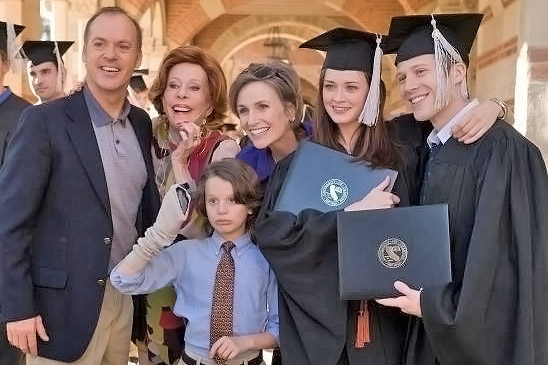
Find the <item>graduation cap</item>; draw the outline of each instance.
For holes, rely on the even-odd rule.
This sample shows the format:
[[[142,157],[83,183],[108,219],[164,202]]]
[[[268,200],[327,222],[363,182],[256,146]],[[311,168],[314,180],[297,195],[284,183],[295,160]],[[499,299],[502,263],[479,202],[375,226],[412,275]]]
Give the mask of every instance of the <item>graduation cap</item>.
[[[385,53],[396,53],[395,64],[408,60],[421,55],[430,54],[435,55],[436,73],[438,80],[438,89],[436,93],[436,108],[440,108],[448,104],[448,98],[444,91],[448,78],[448,73],[452,64],[461,62],[468,65],[470,52],[484,14],[474,13],[460,13],[458,14],[441,14],[400,16],[392,18],[385,48]],[[468,93],[465,81],[461,86],[461,94],[467,98]]]
[[[57,66],[63,62],[61,58],[72,45],[75,42],[69,41],[25,41],[21,49],[22,56],[31,62],[33,67],[45,62],[53,62]]]
[[[150,70],[146,69],[136,69],[138,70],[134,70],[134,72],[131,78],[130,79],[130,85],[131,89],[137,93],[144,91],[148,88],[144,80],[143,75],[148,75]]]
[[[338,70],[352,70],[363,71],[370,75],[371,79],[369,91],[365,104],[359,119],[363,123],[369,126],[374,125],[377,121],[379,108],[380,90],[380,73],[382,53],[381,45],[383,36],[376,34],[348,28],[334,28],[320,35],[301,44],[299,48],[305,48],[314,49],[327,52],[322,68],[328,68]]]
[[[30,41],[25,41],[19,52],[21,56],[29,61],[30,66],[37,66],[45,62],[52,62],[59,68],[59,65],[63,65],[62,56],[71,47],[74,42],[70,41],[40,41],[32,40]],[[63,90],[63,73],[58,69],[57,78],[57,90]]]
[[[0,50],[5,51],[8,57],[8,60],[13,61],[17,51],[18,46],[15,42],[16,37],[22,32],[25,27],[21,25],[14,24],[9,22],[0,21]]]

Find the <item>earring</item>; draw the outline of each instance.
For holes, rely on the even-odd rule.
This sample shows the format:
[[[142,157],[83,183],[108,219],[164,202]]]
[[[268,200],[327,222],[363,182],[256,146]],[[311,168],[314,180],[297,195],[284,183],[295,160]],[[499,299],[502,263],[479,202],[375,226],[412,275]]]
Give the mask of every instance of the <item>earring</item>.
[[[204,118],[201,124],[200,129],[200,139],[204,138],[204,137],[207,133],[207,125],[206,127],[207,120],[208,119]]]

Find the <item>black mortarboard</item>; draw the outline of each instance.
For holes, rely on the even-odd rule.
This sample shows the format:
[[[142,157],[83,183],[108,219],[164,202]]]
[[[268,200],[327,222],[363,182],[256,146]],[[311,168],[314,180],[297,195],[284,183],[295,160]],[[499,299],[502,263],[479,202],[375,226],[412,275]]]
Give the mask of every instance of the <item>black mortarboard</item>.
[[[0,50],[5,51],[9,59],[12,59],[16,52],[16,50],[13,50],[13,44],[15,37],[23,31],[25,27],[21,25],[0,21]]]
[[[324,33],[301,44],[299,48],[309,48],[327,52],[323,66],[323,68],[329,68],[339,70],[358,70],[365,71],[370,74],[372,73],[374,56],[375,55],[377,35],[373,33],[357,30],[345,28],[334,28]]]
[[[483,14],[475,13],[462,13],[458,14],[444,14],[400,16],[392,18],[389,32],[386,43],[385,53],[397,53],[395,64],[425,54],[435,54],[435,48],[433,36],[434,28],[432,24],[432,17],[435,20],[436,26],[439,31],[452,47],[457,51],[465,64],[468,64],[470,51],[482,20]]]
[[[25,41],[21,49],[22,56],[31,62],[33,67],[45,62],[52,62],[57,65],[58,63],[58,58],[60,59],[71,46],[75,42],[69,41],[37,41],[34,40],[30,41]],[[58,49],[59,55],[56,54],[56,44]]]
[[[134,91],[138,93],[147,90],[147,87],[143,77],[143,75],[148,75],[149,71],[148,69],[137,69],[139,70],[134,70],[134,72],[131,78],[130,79],[130,86]]]
[[[396,53],[395,65],[418,56],[430,54],[434,55],[434,61],[437,84],[435,99],[435,108],[439,110],[448,105],[451,97],[449,77],[450,65],[462,62],[468,66],[469,60],[469,54],[484,14],[474,13],[461,13],[457,14],[442,14],[402,16],[392,18],[385,48],[385,53]],[[465,80],[459,84],[459,93],[464,99],[468,99],[468,89]]]
[[[381,45],[383,36],[363,31],[345,28],[334,28],[324,33],[301,44],[299,48],[305,48],[314,49],[327,52],[322,68],[326,68],[338,70],[354,70],[366,72],[371,78],[369,93],[360,117],[361,122],[371,126],[375,124],[377,120],[379,106],[380,82],[380,66],[382,55]]]

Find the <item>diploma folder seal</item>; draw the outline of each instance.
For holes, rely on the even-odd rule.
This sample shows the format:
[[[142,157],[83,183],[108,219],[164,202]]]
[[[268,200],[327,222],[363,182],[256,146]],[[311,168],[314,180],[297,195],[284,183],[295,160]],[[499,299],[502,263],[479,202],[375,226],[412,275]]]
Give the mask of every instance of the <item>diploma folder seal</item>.
[[[337,217],[338,239],[339,297],[344,300],[355,300],[394,297],[400,295],[392,286],[397,279],[415,289],[451,283],[450,241],[449,234],[448,209],[446,204],[430,205],[362,211],[340,212]]]
[[[291,212],[296,215],[304,209],[313,209],[323,212],[343,209],[349,205],[363,198],[370,190],[378,185],[389,175],[391,180],[390,190],[397,176],[397,171],[381,168],[374,168],[367,162],[355,161],[354,157],[327,147],[308,141],[302,141],[294,155],[274,206],[274,210]]]

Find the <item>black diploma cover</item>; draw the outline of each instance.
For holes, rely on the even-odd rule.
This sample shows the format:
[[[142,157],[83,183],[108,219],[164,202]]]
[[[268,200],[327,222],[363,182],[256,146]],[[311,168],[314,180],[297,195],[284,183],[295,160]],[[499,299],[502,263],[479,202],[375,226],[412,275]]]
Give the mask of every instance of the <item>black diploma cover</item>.
[[[400,294],[393,287],[394,281],[401,280],[415,289],[451,283],[450,245],[448,215],[447,205],[441,204],[365,211],[342,212],[338,214],[338,241],[339,287],[341,299],[351,300],[393,297]]]
[[[352,156],[309,141],[302,141],[296,151],[275,204],[274,210],[291,212],[296,215],[304,209],[314,209],[324,212],[340,210],[361,199],[373,188],[382,182],[389,175],[391,179],[390,191],[397,176],[397,172],[389,169],[371,167],[368,163],[358,161]]]

